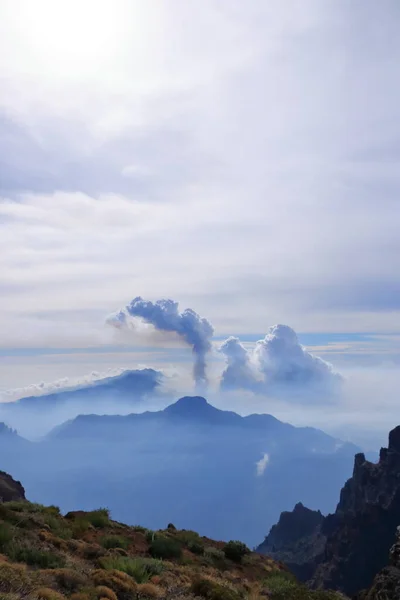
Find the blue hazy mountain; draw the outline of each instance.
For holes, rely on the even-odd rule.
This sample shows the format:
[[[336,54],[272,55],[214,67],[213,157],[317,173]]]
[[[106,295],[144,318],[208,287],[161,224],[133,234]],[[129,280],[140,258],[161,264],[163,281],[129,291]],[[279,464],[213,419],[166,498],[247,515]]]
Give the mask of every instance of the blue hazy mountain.
[[[24,481],[28,498],[47,504],[58,504],[63,510],[86,509],[101,506],[110,508],[115,518],[132,523],[140,523],[152,528],[164,527],[168,522],[222,539],[239,538],[252,545],[277,519],[281,511],[289,509],[298,501],[326,512],[333,511],[342,482],[351,474],[354,453],[359,449],[351,444],[345,444],[317,429],[291,426],[269,415],[252,415],[243,417],[233,412],[218,410],[201,397],[185,397],[161,411],[123,416],[81,415],[57,427],[41,442],[30,443],[28,451],[3,452],[2,467]]]

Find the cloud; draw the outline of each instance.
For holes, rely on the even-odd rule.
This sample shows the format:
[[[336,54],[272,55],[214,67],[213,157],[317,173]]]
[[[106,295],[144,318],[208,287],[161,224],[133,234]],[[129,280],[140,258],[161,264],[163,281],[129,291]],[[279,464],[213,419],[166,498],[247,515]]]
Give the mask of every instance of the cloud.
[[[253,349],[247,350],[238,338],[228,338],[220,347],[220,351],[225,355],[228,364],[222,375],[221,382],[221,388],[226,390],[238,388],[250,389],[258,393],[275,392],[280,391],[294,393],[301,393],[306,390],[331,392],[337,389],[342,380],[341,376],[335,372],[330,364],[308,352],[299,342],[295,331],[287,325],[278,324],[269,328],[269,332],[264,339],[258,341]]]
[[[256,463],[256,475],[261,477],[264,473],[266,469],[269,462],[269,455],[266,453],[264,453],[262,458],[258,461]]]
[[[152,325],[156,330],[176,334],[188,345],[192,348],[194,359],[193,377],[196,383],[201,386],[207,383],[206,370],[206,356],[211,350],[211,340],[214,330],[211,324],[208,320],[189,308],[179,313],[179,304],[171,299],[162,299],[155,302],[144,300],[140,297],[136,297],[122,310],[107,318],[106,322],[119,330],[129,326],[129,317],[138,318]]]

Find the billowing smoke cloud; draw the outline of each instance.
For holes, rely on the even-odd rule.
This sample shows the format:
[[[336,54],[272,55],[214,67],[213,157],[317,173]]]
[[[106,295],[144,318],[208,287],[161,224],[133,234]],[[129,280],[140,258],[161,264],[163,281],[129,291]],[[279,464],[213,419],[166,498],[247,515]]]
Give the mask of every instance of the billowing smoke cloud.
[[[328,390],[335,388],[342,379],[340,375],[334,371],[330,364],[308,352],[299,342],[295,331],[286,325],[275,325],[270,328],[268,333],[263,340],[258,341],[253,349],[247,350],[238,338],[228,338],[219,349],[227,357],[227,366],[222,374],[221,389],[248,389],[261,393],[273,390],[295,389],[299,391],[312,388]]]
[[[169,299],[162,299],[155,302],[145,301],[140,297],[136,297],[122,310],[107,319],[108,324],[118,328],[128,327],[129,317],[138,318],[152,325],[159,331],[175,333],[187,344],[191,346],[195,360],[193,374],[196,383],[201,386],[207,382],[206,371],[206,355],[211,349],[211,340],[214,330],[210,322],[191,309],[186,309],[179,313],[179,303]]]
[[[251,353],[245,348],[237,337],[230,336],[218,349],[225,355],[227,361],[227,365],[222,375],[221,383],[221,387],[225,389],[248,388],[254,388],[261,383],[257,379],[257,373],[251,363]]]

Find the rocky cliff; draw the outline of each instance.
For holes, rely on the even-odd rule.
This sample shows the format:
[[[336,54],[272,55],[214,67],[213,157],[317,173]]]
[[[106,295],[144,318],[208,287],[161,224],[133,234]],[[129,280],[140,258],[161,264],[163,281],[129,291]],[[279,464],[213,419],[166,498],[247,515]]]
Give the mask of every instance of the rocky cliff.
[[[396,529],[400,521],[400,426],[390,432],[388,448],[381,449],[379,462],[375,464],[366,460],[364,454],[356,454],[353,475],[345,484],[340,495],[340,500],[335,513],[324,517],[319,517],[319,513],[297,505],[292,513],[283,513],[278,524],[272,528],[270,533],[258,550],[263,553],[284,561],[303,581],[307,580],[312,587],[325,587],[341,590],[350,595],[370,586],[374,577],[386,564],[389,550],[394,542]],[[301,532],[303,527],[305,535],[298,535],[294,532]]]
[[[377,574],[370,589],[361,592],[357,595],[355,600],[399,600],[400,596],[400,526],[397,530],[396,542],[392,547],[389,554],[389,565]]]
[[[23,487],[19,481],[15,481],[10,475],[0,470],[0,502],[7,502],[17,500],[25,500],[25,491]]]

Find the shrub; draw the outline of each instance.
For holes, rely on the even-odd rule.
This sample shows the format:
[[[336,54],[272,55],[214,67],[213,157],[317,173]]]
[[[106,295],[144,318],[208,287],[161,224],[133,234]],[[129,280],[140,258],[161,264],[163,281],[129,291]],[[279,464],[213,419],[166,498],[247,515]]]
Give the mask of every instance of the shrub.
[[[149,552],[153,557],[158,558],[164,559],[175,558],[180,558],[182,555],[182,549],[179,543],[173,539],[165,537],[156,537],[150,544]]]
[[[116,556],[114,557],[107,557],[101,560],[101,565],[106,569],[121,571],[131,576],[138,583],[146,583],[153,575],[159,575],[164,569],[164,565],[159,560],[138,557],[134,558]]]
[[[210,580],[206,579],[198,579],[192,583],[191,590],[194,595],[202,597],[208,600],[240,600],[239,594],[227,587]]]
[[[88,519],[81,517],[79,517],[73,522],[71,530],[72,530],[72,537],[77,538],[79,538],[83,536],[88,530],[90,526],[90,523]]]
[[[93,543],[87,543],[83,542],[79,552],[82,557],[88,560],[93,560],[101,557],[105,555],[105,550],[100,545]]]
[[[87,583],[87,578],[83,575],[75,570],[66,568],[62,569],[55,569],[52,574],[59,587],[68,592],[73,592],[77,590],[83,586]]]
[[[203,555],[204,553],[204,545],[200,542],[194,541],[190,541],[187,545],[188,550],[194,554],[199,555]]]
[[[209,560],[216,564],[221,564],[225,562],[225,555],[223,551],[217,548],[210,546],[205,548],[204,553],[205,557]]]
[[[117,600],[117,596],[113,590],[106,586],[97,586],[96,589],[97,596],[99,599],[102,598],[106,598],[109,600]]]
[[[135,581],[125,573],[115,569],[107,571],[98,569],[91,573],[91,577],[96,586],[106,586],[115,592],[119,600],[131,600],[132,596],[136,594],[137,587]]]
[[[157,586],[151,583],[143,583],[139,585],[137,589],[139,597],[143,597],[148,598],[155,599],[159,598],[162,594],[163,593],[161,589]]]
[[[249,548],[243,543],[239,541],[235,541],[231,540],[231,541],[227,543],[224,547],[223,551],[225,555],[225,557],[235,562],[240,562],[245,555],[250,553]]]
[[[201,539],[198,533],[194,531],[188,530],[182,530],[177,533],[175,537],[184,544],[186,545],[190,543],[191,542],[199,542]]]
[[[104,528],[110,525],[110,514],[109,509],[101,508],[96,510],[92,511],[86,513],[85,518],[90,524],[97,528]]]
[[[150,529],[147,529],[146,532],[145,536],[147,541],[150,543],[154,541],[159,534],[158,534],[154,531]]]
[[[44,551],[34,547],[21,545],[15,542],[7,547],[7,553],[10,558],[15,561],[25,563],[30,566],[35,566],[44,569],[54,569],[63,567],[65,564],[65,560],[64,556],[48,551]]]
[[[31,596],[37,600],[64,600],[65,596],[58,592],[50,588],[39,588],[33,592]]]
[[[1,523],[0,526],[0,550],[5,550],[7,546],[11,541],[13,538],[13,530],[11,526],[7,523]]]
[[[129,542],[130,541],[125,538],[119,536],[113,535],[109,535],[111,536],[105,536],[101,539],[101,543],[104,548],[108,549],[119,548],[125,549],[129,546]]]
[[[306,600],[307,596],[302,595],[302,587],[288,574],[282,572],[273,574],[267,579],[266,584],[269,594],[270,600],[302,600],[302,599]]]
[[[32,588],[31,583],[25,568],[21,565],[17,565],[4,562],[0,564],[0,593],[19,593],[21,596],[30,592]]]

